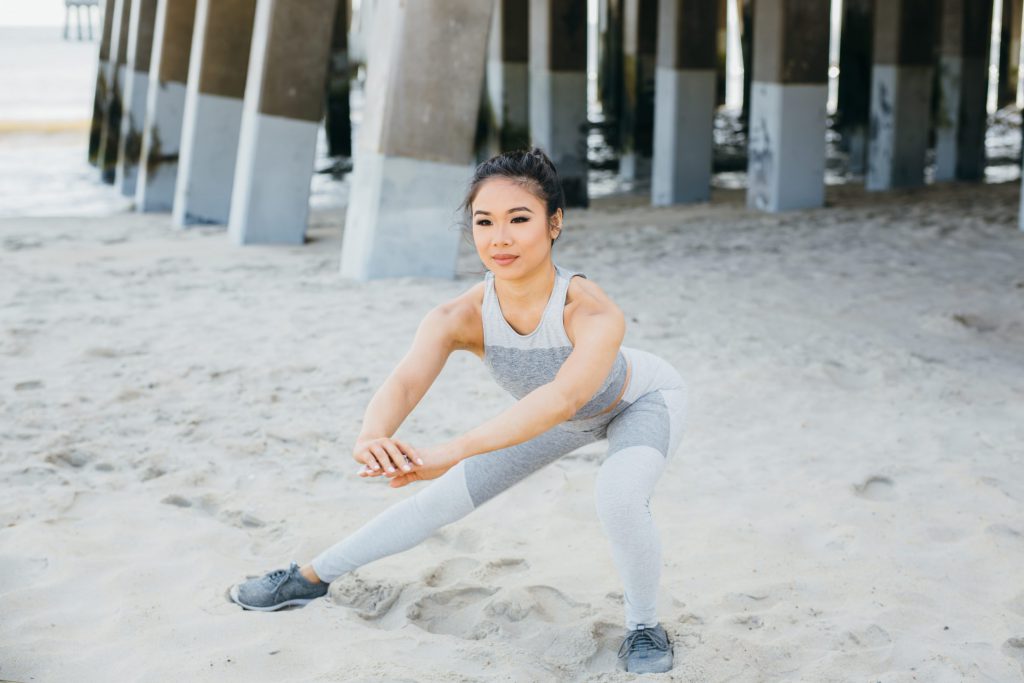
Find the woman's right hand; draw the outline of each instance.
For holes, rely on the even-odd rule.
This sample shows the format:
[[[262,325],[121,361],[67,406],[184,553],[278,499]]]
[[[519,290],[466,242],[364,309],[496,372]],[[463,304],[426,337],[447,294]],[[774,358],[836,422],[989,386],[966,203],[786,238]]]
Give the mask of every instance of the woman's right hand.
[[[386,472],[407,471],[411,469],[406,459],[421,465],[423,464],[415,448],[404,442],[394,438],[379,437],[368,439],[361,439],[357,441],[353,449],[353,458],[367,468],[372,475],[379,475]]]

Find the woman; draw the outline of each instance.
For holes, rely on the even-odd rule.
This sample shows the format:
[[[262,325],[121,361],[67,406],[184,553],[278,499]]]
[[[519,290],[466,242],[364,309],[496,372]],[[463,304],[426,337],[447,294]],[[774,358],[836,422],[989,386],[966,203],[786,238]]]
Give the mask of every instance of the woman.
[[[353,454],[363,477],[388,476],[392,488],[423,480],[435,480],[418,493],[394,505],[302,567],[295,563],[232,587],[231,598],[246,609],[275,610],[326,595],[330,581],[369,562],[414,547],[444,525],[454,522],[538,469],[588,443],[607,438],[610,448],[597,476],[596,505],[601,524],[611,543],[613,560],[624,582],[626,636],[619,652],[630,672],[662,672],[672,668],[672,651],[666,632],[654,615],[661,564],[661,542],[648,507],[653,488],[680,441],[686,409],[686,389],[680,374],[661,358],[621,345],[625,329],[624,315],[596,283],[554,264],[551,250],[562,229],[564,199],[555,167],[541,150],[502,153],[478,166],[464,204],[478,256],[489,270],[481,283],[429,312],[421,323],[409,351],[370,401]],[[467,350],[481,357],[499,384],[519,400],[510,408],[450,442],[420,449],[392,436],[427,391],[454,350]]]

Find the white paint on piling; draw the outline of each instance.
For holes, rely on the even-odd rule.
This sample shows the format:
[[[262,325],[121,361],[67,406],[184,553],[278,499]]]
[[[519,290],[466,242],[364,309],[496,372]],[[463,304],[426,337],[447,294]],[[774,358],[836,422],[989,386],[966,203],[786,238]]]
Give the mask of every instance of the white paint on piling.
[[[186,85],[172,81],[165,83],[155,82],[149,91],[149,101],[147,107],[146,127],[143,133],[140,162],[135,198],[137,211],[158,212],[171,211],[174,201],[178,164],[174,157],[179,154],[182,123],[186,94]],[[154,153],[154,145],[158,145],[159,158],[155,160],[149,159]]]
[[[712,166],[713,122],[716,100],[716,75],[714,70],[700,69],[674,69],[658,66],[656,70],[653,173],[652,178],[652,204],[662,206],[680,203],[706,201],[710,198],[710,186]]]
[[[201,224],[228,224],[242,115],[243,101],[237,98],[199,93],[191,72],[185,101],[178,169],[172,213],[172,223],[179,227]]]
[[[754,81],[751,88],[750,137],[748,148],[748,180],[747,205],[751,208],[768,211],[775,211],[819,207],[824,204],[824,180],[827,84],[784,84]]]

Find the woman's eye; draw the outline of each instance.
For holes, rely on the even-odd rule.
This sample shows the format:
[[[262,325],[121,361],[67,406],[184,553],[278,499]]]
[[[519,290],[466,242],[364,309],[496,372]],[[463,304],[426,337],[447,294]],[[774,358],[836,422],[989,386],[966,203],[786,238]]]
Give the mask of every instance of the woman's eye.
[[[486,219],[482,219],[478,221],[477,220],[476,225],[481,226],[483,226],[490,225],[490,221]]]
[[[517,216],[512,219],[512,223],[519,222],[525,222],[529,220],[529,218],[525,216]]]

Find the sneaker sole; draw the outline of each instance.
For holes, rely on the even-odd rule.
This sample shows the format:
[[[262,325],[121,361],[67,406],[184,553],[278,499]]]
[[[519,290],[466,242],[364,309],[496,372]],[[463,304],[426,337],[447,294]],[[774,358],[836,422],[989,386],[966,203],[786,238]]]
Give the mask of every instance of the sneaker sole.
[[[234,584],[229,591],[229,596],[233,602],[248,610],[263,611],[275,611],[288,606],[297,605],[304,605],[318,598],[302,599],[294,599],[285,601],[274,605],[262,607],[260,606],[249,605],[241,601],[237,591],[238,587]]]

